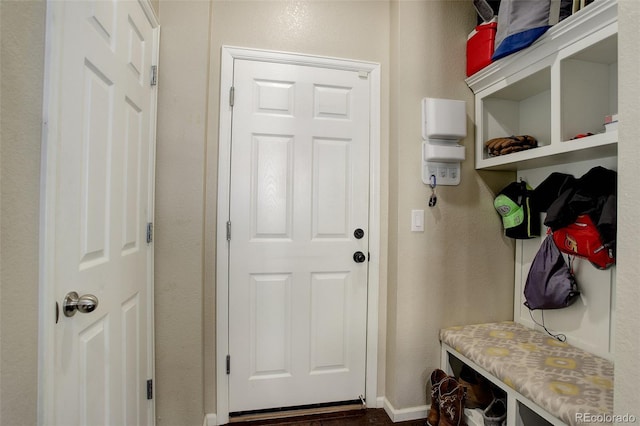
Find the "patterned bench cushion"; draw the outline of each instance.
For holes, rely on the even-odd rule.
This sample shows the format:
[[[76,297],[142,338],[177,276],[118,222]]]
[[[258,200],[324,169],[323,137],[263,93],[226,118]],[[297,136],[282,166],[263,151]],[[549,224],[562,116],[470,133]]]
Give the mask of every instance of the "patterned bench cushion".
[[[525,327],[513,322],[502,322],[454,327],[442,329],[440,333],[440,340],[488,371],[507,385],[566,423],[573,425],[578,424],[586,416],[610,416],[613,412],[613,366],[612,362],[556,340],[545,334]]]

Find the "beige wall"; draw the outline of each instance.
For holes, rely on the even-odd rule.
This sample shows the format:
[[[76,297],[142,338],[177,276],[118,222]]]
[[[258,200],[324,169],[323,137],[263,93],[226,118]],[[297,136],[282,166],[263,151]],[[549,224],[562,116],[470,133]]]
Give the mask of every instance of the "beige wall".
[[[194,424],[202,420],[202,412],[215,413],[215,268],[215,222],[217,183],[217,144],[221,45],[227,45],[306,53],[380,62],[383,75],[388,75],[389,37],[388,3],[383,1],[362,2],[218,1],[211,2],[211,16],[206,2],[187,2],[160,0],[159,14],[162,26],[160,68],[156,224],[156,370],[158,386],[157,416],[160,424]],[[382,79],[382,143],[384,153],[388,145],[387,79]],[[175,310],[175,298],[204,301],[203,308],[192,305],[188,312]],[[382,215],[387,216],[385,200]],[[383,177],[388,173],[383,163]],[[382,190],[384,199],[387,191],[386,186]]]
[[[464,82],[466,35],[475,22],[475,12],[469,3],[456,1],[398,1],[393,3],[392,20],[392,47],[390,165],[388,310],[386,380],[385,395],[395,409],[414,407],[427,404],[424,388],[430,371],[439,366],[440,354],[438,332],[441,327],[458,324],[508,319],[512,318],[513,282],[513,243],[502,237],[501,224],[492,205],[494,195],[490,187],[473,168],[473,95]],[[438,202],[434,208],[428,208],[427,201],[430,192],[420,179],[421,101],[423,97],[462,99],[467,102],[468,135],[464,142],[467,160],[462,162],[461,185],[437,188]],[[425,233],[410,232],[410,209],[425,209]],[[494,190],[514,177],[510,174],[491,173],[486,176]],[[498,262],[487,262],[487,248],[491,253],[491,258],[503,260]]]
[[[381,104],[382,264],[381,277],[379,395],[386,395],[397,409],[425,404],[424,388],[427,372],[439,364],[438,328],[450,324],[512,317],[513,246],[503,239],[492,203],[492,192],[474,170],[472,160],[465,161],[462,186],[454,188],[441,188],[439,206],[427,213],[427,232],[420,234],[409,233],[409,211],[414,208],[426,208],[427,190],[419,178],[420,99],[425,96],[449,97],[467,100],[469,118],[473,114],[471,93],[463,82],[465,39],[476,15],[469,3],[454,1],[391,2],[385,1],[214,1],[211,5],[211,22],[204,22],[204,3],[160,1],[162,40],[158,160],[156,270],[158,417],[168,424],[202,402],[205,412],[215,412],[215,268],[215,226],[220,54],[222,45],[279,50],[378,62],[382,72]],[[204,301],[202,312],[175,313],[168,303],[176,297]],[[490,271],[480,249],[488,245],[506,262]],[[203,37],[210,30],[209,82],[202,81],[203,62],[207,61]],[[208,90],[208,123],[200,123],[201,102]],[[181,86],[188,92],[179,104],[166,105],[165,100],[177,97]],[[469,122],[468,157],[472,159],[472,126]],[[171,360],[182,362],[182,369],[168,368]],[[204,379],[204,403],[200,381],[195,380],[198,371]],[[163,391],[162,382],[181,384]],[[204,350],[184,353],[184,346]],[[174,239],[181,238],[183,243],[176,247]],[[162,217],[175,218],[172,222],[163,222]],[[172,322],[162,319],[172,312]],[[195,335],[204,332],[204,342]],[[204,242],[199,233],[204,228]]]
[[[638,279],[640,272],[638,245],[640,238],[640,227],[637,222],[640,218],[640,186],[637,179],[640,156],[640,145],[637,138],[640,133],[640,82],[638,78],[640,74],[640,38],[637,28],[640,18],[640,3],[634,0],[621,0],[619,4],[619,108],[620,122],[618,152],[618,229],[624,232],[618,232],[617,251],[615,355],[615,366],[614,413],[621,415],[632,413],[640,420],[640,395],[637,386],[640,381],[640,368],[638,364],[638,354],[640,354],[640,287]]]
[[[501,241],[489,199],[505,177],[472,171],[471,133],[465,141],[468,160],[464,162],[461,187],[440,189],[437,210],[426,208],[427,192],[418,179],[419,99],[425,95],[472,99],[462,80],[462,43],[473,14],[463,1],[337,2],[309,5],[316,32],[329,22],[339,22],[339,31],[303,41],[296,35],[305,28],[297,26],[285,6],[294,7],[296,2],[260,2],[260,16],[244,2],[160,1],[162,45],[158,147],[156,262],[156,359],[158,424],[201,425],[204,412],[214,412],[213,339],[213,237],[210,231],[214,228],[219,47],[221,43],[348,57],[381,62],[383,75],[382,138],[382,181],[389,208],[381,216],[389,222],[388,234],[382,229],[388,268],[382,270],[381,319],[383,334],[381,392],[398,408],[424,404],[422,393],[426,375],[438,363],[437,329],[444,325],[480,320],[499,309],[510,311],[510,289],[504,293],[502,279],[512,280],[510,259],[498,269],[488,269],[484,248],[488,246],[499,253],[510,252],[509,242]],[[45,1],[1,1],[0,6],[1,72],[0,105],[0,425],[31,425],[36,423],[37,385],[38,217]],[[640,110],[640,42],[635,28],[640,17],[639,4],[631,0],[620,0],[620,92],[621,138],[619,162],[620,215],[619,258],[617,272],[616,413],[634,412],[640,404],[636,389],[640,376],[637,360],[640,346],[638,331],[640,296],[637,241],[640,191],[635,179],[640,153],[637,139]],[[426,209],[425,234],[409,233],[409,212],[413,207]],[[358,48],[342,42],[352,36]],[[15,304],[16,294],[30,305]],[[271,17],[269,23],[250,16]]]
[[[209,27],[210,3],[203,1],[160,1],[159,18],[161,22],[156,166],[155,265],[156,416],[158,425],[201,425],[204,411],[203,338],[204,257],[204,206],[207,141],[207,100],[209,53]]]
[[[0,282],[0,425],[31,425],[36,423],[38,315],[38,277],[40,147],[41,143],[45,5],[44,1],[0,1],[1,76],[0,105]]]

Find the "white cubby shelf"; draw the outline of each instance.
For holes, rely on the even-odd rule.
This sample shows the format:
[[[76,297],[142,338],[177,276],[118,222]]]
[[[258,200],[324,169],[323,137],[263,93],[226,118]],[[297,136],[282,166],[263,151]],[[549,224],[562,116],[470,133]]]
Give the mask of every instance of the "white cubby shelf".
[[[504,170],[518,170],[617,156],[617,130],[605,132],[604,123],[605,116],[617,113],[618,96],[617,81],[617,0],[598,0],[550,29],[530,47],[493,63],[465,80],[475,95],[475,169]],[[538,148],[493,157],[489,156],[484,144],[489,139],[513,135],[532,135],[538,140]],[[592,136],[574,138],[585,133]]]

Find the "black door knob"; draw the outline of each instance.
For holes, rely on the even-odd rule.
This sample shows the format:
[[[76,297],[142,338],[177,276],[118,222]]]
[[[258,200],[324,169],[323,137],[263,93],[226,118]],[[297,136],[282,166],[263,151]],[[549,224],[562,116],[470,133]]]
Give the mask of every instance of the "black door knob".
[[[360,251],[358,251],[354,253],[353,258],[356,263],[363,263],[366,259],[366,257],[364,253]]]
[[[356,228],[354,232],[354,237],[357,239],[362,239],[364,235],[364,230],[360,229],[362,228]]]

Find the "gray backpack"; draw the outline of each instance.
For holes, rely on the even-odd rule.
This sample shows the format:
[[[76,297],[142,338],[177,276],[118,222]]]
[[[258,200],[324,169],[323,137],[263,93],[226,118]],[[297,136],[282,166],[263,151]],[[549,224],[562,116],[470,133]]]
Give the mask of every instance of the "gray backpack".
[[[567,307],[574,303],[580,294],[575,278],[571,270],[567,265],[563,256],[555,244],[551,235],[547,235],[533,261],[529,271],[524,290],[525,300],[524,305],[532,310],[539,309],[557,309]]]

